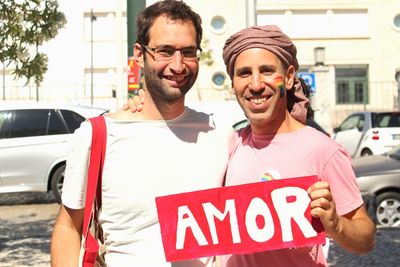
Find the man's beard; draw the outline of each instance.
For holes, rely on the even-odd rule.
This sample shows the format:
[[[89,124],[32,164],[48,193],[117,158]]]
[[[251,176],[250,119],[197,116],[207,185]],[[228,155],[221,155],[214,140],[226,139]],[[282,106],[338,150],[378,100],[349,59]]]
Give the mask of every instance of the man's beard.
[[[145,61],[144,72],[144,77],[147,91],[153,96],[153,100],[160,99],[170,101],[174,101],[180,99],[185,96],[192,86],[194,82],[188,82],[180,88],[171,88],[167,84],[163,83],[162,78],[155,73],[152,68],[148,66]]]

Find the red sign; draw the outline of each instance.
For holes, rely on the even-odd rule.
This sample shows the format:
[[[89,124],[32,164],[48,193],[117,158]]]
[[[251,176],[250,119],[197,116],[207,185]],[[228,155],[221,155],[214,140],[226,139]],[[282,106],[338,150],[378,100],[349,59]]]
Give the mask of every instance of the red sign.
[[[306,246],[325,243],[325,235],[321,222],[310,215],[310,199],[306,190],[309,186],[317,181],[316,176],[298,178],[284,179],[211,189],[166,196],[156,197],[156,202],[164,249],[167,261],[176,261],[215,255],[251,253],[282,248]]]
[[[128,92],[131,90],[135,90],[139,89],[140,79],[140,69],[139,67],[136,63],[134,59],[135,58],[129,58],[128,61]]]

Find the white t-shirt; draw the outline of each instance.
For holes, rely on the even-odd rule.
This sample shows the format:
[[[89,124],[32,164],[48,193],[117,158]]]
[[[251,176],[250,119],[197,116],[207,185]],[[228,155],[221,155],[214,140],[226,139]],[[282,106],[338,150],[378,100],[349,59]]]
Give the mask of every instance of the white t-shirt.
[[[221,186],[228,160],[232,130],[229,125],[220,125],[216,126],[212,116],[186,108],[184,113],[176,119],[168,121],[119,121],[106,117],[107,131],[107,144],[102,183],[102,207],[99,217],[106,241],[107,250],[105,258],[108,266],[147,266],[151,267],[174,266],[211,266],[205,263],[210,259],[194,260],[183,263],[167,263],[164,256],[154,197]],[[79,209],[84,207],[86,187],[86,176],[91,138],[91,126],[89,122],[84,122],[79,129],[75,132],[67,162],[62,198],[63,205],[73,209]]]

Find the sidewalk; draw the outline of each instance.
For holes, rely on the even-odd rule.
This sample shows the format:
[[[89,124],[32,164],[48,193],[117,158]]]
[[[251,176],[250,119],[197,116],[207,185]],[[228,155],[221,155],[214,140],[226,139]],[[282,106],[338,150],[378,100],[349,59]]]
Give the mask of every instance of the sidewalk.
[[[348,253],[338,246],[333,241],[331,244],[328,258],[328,262],[330,267],[378,267],[391,267],[400,266],[400,228],[378,228],[376,236],[376,241],[375,248],[372,252],[365,256],[360,256]]]

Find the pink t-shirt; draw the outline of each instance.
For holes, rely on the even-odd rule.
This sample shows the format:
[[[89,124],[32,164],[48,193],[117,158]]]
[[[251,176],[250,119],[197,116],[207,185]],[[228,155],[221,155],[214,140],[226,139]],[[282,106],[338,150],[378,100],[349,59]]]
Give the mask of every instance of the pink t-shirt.
[[[335,201],[337,213],[342,216],[361,206],[363,202],[355,178],[351,163],[351,159],[345,150],[330,138],[311,127],[305,127],[295,132],[272,135],[257,135],[252,133],[249,126],[237,132],[237,144],[228,166],[226,178],[226,185],[234,185],[274,179],[290,178],[315,175],[321,180],[329,182],[332,194]],[[276,267],[301,266],[316,266],[321,267],[327,265],[321,246],[275,250],[251,254],[222,256],[222,262],[225,267],[250,267],[272,266]]]

